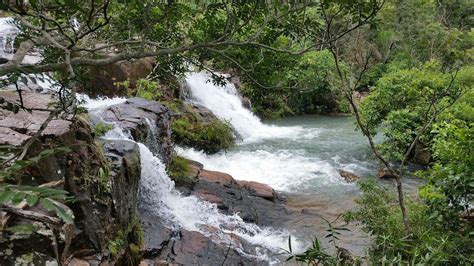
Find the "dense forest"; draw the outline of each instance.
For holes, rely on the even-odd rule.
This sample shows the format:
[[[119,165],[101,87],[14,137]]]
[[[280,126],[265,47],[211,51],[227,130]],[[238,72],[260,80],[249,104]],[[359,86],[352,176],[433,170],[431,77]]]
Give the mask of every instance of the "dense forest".
[[[27,0],[0,2],[2,55],[0,69],[0,207],[2,212],[0,264],[43,264],[47,261],[62,265],[94,261],[115,265],[300,263],[313,265],[468,265],[474,261],[474,2],[469,0],[345,0],[296,1]],[[221,158],[246,143],[248,131],[238,130],[238,116],[224,119],[212,106],[195,104],[199,98],[192,87],[198,77],[189,73],[205,73],[208,78],[201,87],[235,88],[240,104],[266,122],[290,117],[348,117],[352,123],[349,133],[360,137],[373,166],[380,170],[371,174],[342,172],[358,180],[355,206],[339,215],[345,224],[357,227],[370,237],[365,254],[354,254],[338,245],[344,241],[344,231],[353,230],[324,219],[327,229],[299,251],[292,245],[291,235],[282,242],[285,251],[269,252],[270,260],[260,260],[249,255],[246,245],[257,245],[244,237],[248,234],[230,232],[215,225],[217,229],[195,229],[209,239],[199,244],[224,262],[212,261],[211,255],[192,257],[196,246],[186,247],[186,233],[169,233],[187,254],[184,260],[175,253],[163,255],[173,240],[163,241],[158,247],[148,248],[159,240],[156,231],[193,230],[179,225],[178,218],[163,223],[163,228],[150,226],[153,220],[166,219],[162,211],[151,218],[146,200],[154,193],[144,188],[144,180],[151,180],[150,187],[162,172],[152,170],[150,175],[144,172],[146,158],[159,158],[149,164],[166,166],[166,172],[182,195],[208,195],[204,199],[215,205],[236,228],[242,223],[265,228],[277,224],[263,222],[270,213],[250,221],[229,207],[221,208],[221,196],[195,193],[204,184],[200,177],[211,166],[193,161],[179,153],[182,146],[202,151],[203,158]],[[244,190],[264,204],[285,205],[278,195],[286,190],[240,180],[233,172],[226,189]],[[127,129],[129,142],[107,135],[118,128]],[[109,108],[99,115],[91,106],[90,98]],[[224,240],[210,237],[223,229]],[[238,245],[232,239],[241,238],[251,243]],[[413,191],[407,192],[407,184],[417,183]],[[147,145],[150,155],[146,157],[141,143]],[[114,108],[108,101],[120,101]],[[318,136],[311,140],[317,146]]]

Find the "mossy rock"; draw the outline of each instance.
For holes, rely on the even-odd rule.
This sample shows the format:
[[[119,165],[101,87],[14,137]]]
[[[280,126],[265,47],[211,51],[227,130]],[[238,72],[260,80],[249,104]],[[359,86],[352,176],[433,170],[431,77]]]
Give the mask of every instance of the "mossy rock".
[[[180,109],[180,111],[172,120],[171,127],[173,140],[176,144],[194,148],[210,154],[218,152],[232,147],[235,143],[235,137],[231,125],[226,121],[221,121],[216,117],[207,109],[200,106],[188,104],[183,104]]]
[[[167,171],[170,177],[179,185],[191,185],[195,182],[195,178],[191,175],[191,168],[190,161],[187,159],[180,156],[173,156],[170,163],[167,166]]]

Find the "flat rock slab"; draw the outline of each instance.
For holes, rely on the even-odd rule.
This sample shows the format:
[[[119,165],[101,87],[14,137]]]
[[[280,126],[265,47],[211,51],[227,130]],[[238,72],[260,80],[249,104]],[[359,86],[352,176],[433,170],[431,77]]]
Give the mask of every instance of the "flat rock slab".
[[[51,94],[44,94],[29,92],[22,92],[23,104],[25,108],[32,109],[42,109],[29,112],[21,110],[16,114],[7,110],[2,109],[0,113],[0,145],[6,145],[21,146],[37,132],[45,120],[48,118],[49,114],[48,110],[52,110],[51,103],[57,101]],[[72,122],[64,119],[53,119],[43,132],[42,136],[47,136],[60,137],[69,132]],[[21,103],[19,95],[16,91],[0,91],[0,97],[9,102],[14,102],[20,105]]]

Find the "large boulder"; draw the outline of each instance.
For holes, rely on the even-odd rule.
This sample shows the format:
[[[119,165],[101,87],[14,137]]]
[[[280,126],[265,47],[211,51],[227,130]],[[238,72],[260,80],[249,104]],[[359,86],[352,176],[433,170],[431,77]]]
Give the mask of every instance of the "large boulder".
[[[127,93],[127,89],[132,89],[136,86],[136,81],[141,78],[146,78],[156,65],[156,61],[153,57],[149,57],[130,61],[119,61],[107,66],[93,67],[88,71],[87,79],[83,86],[82,90],[93,96],[125,96]],[[122,86],[118,86],[117,82],[122,82],[127,80],[129,81],[130,88],[125,88]]]
[[[210,153],[215,153],[221,150],[229,148],[234,145],[237,134],[233,130],[230,124],[220,120],[208,109],[202,105],[190,103],[180,103],[175,106],[175,114],[172,121],[172,134],[173,142],[179,145],[190,147]]]
[[[170,162],[173,151],[171,140],[170,120],[171,116],[170,110],[164,105],[160,103],[139,98],[132,98],[121,104],[114,105],[106,109],[101,115],[101,119],[106,122],[113,123],[126,131],[130,132],[135,141],[141,142],[147,145],[152,152],[159,155],[166,164]]]
[[[190,170],[188,173],[190,179],[195,180],[193,187],[178,187],[184,193],[196,196],[202,200],[214,203],[223,213],[231,215],[238,212],[244,221],[254,223],[265,226],[272,225],[279,225],[282,217],[287,215],[287,211],[284,205],[284,198],[280,195],[268,185],[252,181],[237,181],[230,175],[226,173],[204,169],[202,164],[189,159]]]

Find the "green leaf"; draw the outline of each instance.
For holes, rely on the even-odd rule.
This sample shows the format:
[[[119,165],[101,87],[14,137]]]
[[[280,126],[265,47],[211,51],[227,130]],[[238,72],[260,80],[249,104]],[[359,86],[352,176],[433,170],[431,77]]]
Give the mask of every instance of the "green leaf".
[[[32,207],[32,206],[36,205],[36,202],[37,204],[39,198],[37,197],[39,196],[31,194],[27,196],[26,201],[28,205],[28,206]]]
[[[41,198],[40,201],[41,205],[48,210],[56,210],[56,207],[52,200],[47,198]]]
[[[14,192],[14,194],[11,200],[12,204],[16,204],[14,205],[21,203],[26,196],[27,194],[23,192]]]
[[[74,222],[74,221],[73,217],[62,208],[59,206],[55,205],[56,214],[66,223],[69,224],[73,224]]]
[[[10,201],[14,194],[12,191],[2,191],[4,192],[0,193],[0,204],[2,204],[10,202]]]

